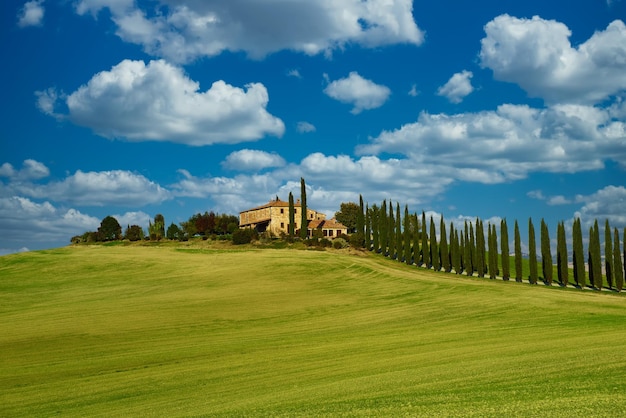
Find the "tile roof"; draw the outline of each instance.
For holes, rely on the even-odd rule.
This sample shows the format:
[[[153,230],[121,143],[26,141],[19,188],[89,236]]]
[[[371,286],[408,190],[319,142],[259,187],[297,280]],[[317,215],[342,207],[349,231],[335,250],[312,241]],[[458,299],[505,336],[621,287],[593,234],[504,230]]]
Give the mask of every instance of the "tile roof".
[[[315,229],[319,228],[324,229],[346,229],[348,228],[339,222],[334,218],[328,220],[313,220],[309,222],[308,227],[310,229]]]

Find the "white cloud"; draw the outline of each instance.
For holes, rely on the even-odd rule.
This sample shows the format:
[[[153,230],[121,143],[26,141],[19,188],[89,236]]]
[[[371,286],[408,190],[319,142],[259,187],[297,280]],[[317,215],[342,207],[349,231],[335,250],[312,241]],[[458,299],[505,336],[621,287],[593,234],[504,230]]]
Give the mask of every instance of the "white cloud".
[[[333,81],[324,89],[324,93],[336,100],[353,105],[354,107],[350,113],[357,114],[365,110],[374,109],[383,105],[387,100],[391,92],[389,88],[385,86],[377,84],[360,76],[357,72],[354,71],[349,73],[348,77]]]
[[[596,103],[626,90],[626,25],[620,20],[615,20],[603,31],[596,32],[585,42],[575,47],[571,45],[569,39],[571,32],[567,26],[554,20],[546,20],[536,16],[531,19],[521,19],[502,14],[489,22],[485,27],[486,37],[481,40],[480,60],[482,66],[492,69],[496,79],[518,84],[532,96],[542,98],[551,103]]]
[[[500,105],[497,110],[453,115],[421,113],[417,122],[406,124],[394,131],[384,131],[369,144],[356,149],[361,155],[387,153],[402,154],[417,164],[431,164],[439,167],[438,171],[457,180],[496,183],[525,178],[529,172],[565,172],[569,173],[603,168],[605,160],[610,159],[626,166],[626,132],[625,123],[611,120],[607,111],[589,106],[561,105],[546,109],[534,109],[524,105]]]
[[[285,160],[279,155],[275,153],[269,153],[264,151],[247,149],[243,149],[229,154],[223,164],[224,167],[229,169],[243,171],[256,171],[272,167],[280,167],[285,165]]]
[[[459,73],[456,73],[449,79],[447,83],[442,86],[438,89],[437,94],[441,96],[445,96],[450,102],[458,104],[468,95],[473,92],[474,89],[470,80],[473,76],[472,72],[465,70]]]
[[[127,226],[133,225],[137,225],[143,228],[148,228],[149,223],[152,219],[151,216],[141,211],[135,212],[127,212],[123,214],[116,214],[112,215],[118,222],[124,231]]]
[[[298,69],[291,69],[293,70],[289,70],[287,73],[288,76],[300,79],[302,78],[302,76],[299,71]]]
[[[418,45],[423,41],[423,34],[413,20],[413,0],[372,0],[366,1],[344,0],[276,0],[270,3],[249,0],[214,2],[194,0],[161,0],[155,10],[140,9],[132,0],[80,0],[76,6],[77,13],[97,15],[102,8],[108,7],[117,28],[117,35],[125,41],[141,45],[146,52],[176,62],[188,62],[200,57],[217,55],[224,51],[244,51],[253,58],[261,58],[268,54],[282,50],[292,50],[314,55],[322,52],[328,54],[349,44],[358,44],[365,47],[375,47],[392,44],[407,43]]]
[[[312,124],[308,122],[304,121],[299,121],[296,126],[297,132],[302,133],[309,133],[314,132],[316,131],[316,127]]]
[[[26,198],[14,196],[12,197],[0,197],[0,230],[2,230],[2,246],[23,245],[27,242],[31,243],[36,242],[44,243],[61,241],[69,243],[70,238],[74,235],[80,234],[88,230],[96,230],[101,221],[91,216],[86,215],[75,209],[58,209],[49,202],[38,203]]]
[[[209,90],[200,93],[198,83],[188,78],[180,68],[161,60],[148,62],[124,60],[110,70],[98,73],[87,83],[65,98],[68,109],[67,118],[75,124],[91,128],[96,134],[109,138],[121,137],[133,141],[168,141],[196,146],[257,140],[266,135],[283,136],[284,122],[265,111],[269,98],[266,88],[261,83],[250,83],[243,90],[220,81],[215,81]],[[54,105],[49,102],[58,95],[48,92],[37,92],[39,107],[46,113],[53,114]]]
[[[626,188],[623,186],[615,186],[611,185],[599,190],[592,195],[584,196],[577,196],[577,201],[584,201],[584,206],[575,215],[575,217],[580,217],[583,223],[588,227],[597,219],[603,228],[604,221],[608,219],[612,227],[616,227],[622,230],[626,225]]]
[[[562,195],[557,195],[549,198],[547,202],[548,205],[553,206],[561,205],[565,205],[573,203],[573,202]]]
[[[37,26],[41,25],[44,17],[45,11],[43,6],[44,0],[33,0],[25,3],[23,7],[18,15],[18,21],[17,23],[19,27]]]
[[[409,96],[414,97],[418,96],[420,93],[417,89],[416,83],[411,86],[411,88],[408,93]]]
[[[38,180],[47,177],[50,173],[48,168],[42,163],[31,159],[28,159],[24,161],[20,170],[16,170],[10,163],[3,163],[0,167],[0,177],[7,177],[13,181]]]

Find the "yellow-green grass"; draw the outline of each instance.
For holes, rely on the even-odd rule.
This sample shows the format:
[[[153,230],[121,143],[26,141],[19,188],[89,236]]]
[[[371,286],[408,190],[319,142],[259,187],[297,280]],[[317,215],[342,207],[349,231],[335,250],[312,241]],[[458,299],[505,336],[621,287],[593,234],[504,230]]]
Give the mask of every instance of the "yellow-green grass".
[[[83,246],[0,257],[0,416],[425,416],[626,416],[626,298],[614,293],[585,291],[488,280],[428,271],[369,254],[358,256],[335,252],[240,248],[222,244],[220,248]]]

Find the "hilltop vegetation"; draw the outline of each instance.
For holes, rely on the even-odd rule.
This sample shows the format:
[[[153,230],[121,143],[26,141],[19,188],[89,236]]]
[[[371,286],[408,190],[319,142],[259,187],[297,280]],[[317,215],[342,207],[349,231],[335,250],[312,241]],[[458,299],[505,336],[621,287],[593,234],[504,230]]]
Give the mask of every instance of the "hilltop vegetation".
[[[188,243],[151,246],[80,246],[1,257],[0,287],[3,298],[0,311],[0,416],[96,415],[223,416],[495,416],[620,416],[626,413],[623,349],[626,344],[624,299],[618,294],[536,288],[512,282],[503,283],[419,269],[362,251],[360,258],[339,252],[268,250],[203,242],[202,246]]]

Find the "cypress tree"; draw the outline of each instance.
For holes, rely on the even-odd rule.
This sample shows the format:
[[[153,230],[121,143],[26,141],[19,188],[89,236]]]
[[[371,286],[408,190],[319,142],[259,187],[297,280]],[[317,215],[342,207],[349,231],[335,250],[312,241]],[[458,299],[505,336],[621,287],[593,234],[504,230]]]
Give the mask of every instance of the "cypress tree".
[[[603,281],[601,265],[601,259],[600,236],[598,222],[596,218],[590,232],[590,263],[589,270],[593,272],[593,285],[596,289],[600,290],[602,289]]]
[[[430,268],[430,262],[431,264],[430,256],[430,252],[428,238],[427,227],[425,213],[423,210],[422,215],[421,236],[422,240],[421,247],[422,255],[421,259],[423,267]]]
[[[364,204],[363,199],[361,193],[359,196],[359,212],[357,213],[356,226],[356,233],[361,235],[360,236],[364,238],[365,234],[365,225]]]
[[[436,271],[440,271],[440,263],[438,247],[435,224],[432,215],[430,218],[430,258],[432,267]]]
[[[551,285],[553,280],[553,262],[551,254],[551,249],[548,226],[542,217],[541,224],[541,243],[542,265],[542,272],[544,280],[547,285]]]
[[[478,277],[484,277],[485,273],[485,266],[486,262],[485,257],[485,247],[484,228],[481,220],[477,218],[476,223],[476,266]]]
[[[469,226],[469,246],[467,242],[466,243],[469,248],[469,260],[468,258],[469,267],[467,270],[467,275],[471,277],[476,270],[476,249],[474,232],[473,225],[470,221]]]
[[[508,281],[510,277],[510,264],[509,251],[508,232],[508,228],[507,223],[505,218],[501,222],[501,254],[502,272],[503,280]]]
[[[515,220],[514,227],[514,251],[515,255],[514,259],[515,269],[515,276],[516,282],[522,282],[523,275],[522,268],[522,257],[521,242],[519,226],[517,220]]]
[[[595,285],[596,280],[594,276],[595,271],[593,267],[593,261],[594,245],[594,230],[592,225],[589,230],[589,234],[588,255],[588,265],[589,283],[593,289]]]
[[[568,256],[566,239],[565,232],[565,227],[563,222],[558,224],[557,235],[557,260],[558,278],[561,285],[566,286],[568,285],[569,279]]]
[[[612,237],[611,230],[608,219],[606,219],[605,224],[605,273],[608,287],[612,290],[614,281],[613,276],[613,266],[614,262],[612,244]]]
[[[308,235],[308,222],[306,194],[306,189],[305,182],[304,178],[301,178],[301,199],[300,197],[301,205],[301,215],[300,236],[302,239],[306,239]]]
[[[388,225],[388,253],[387,255],[391,258],[395,258],[396,249],[395,246],[396,242],[395,229],[395,224],[396,226],[394,214],[393,205],[391,201],[389,201]]]
[[[380,227],[379,222],[380,210],[375,203],[370,210],[370,219],[372,226],[371,225],[372,233],[372,251],[378,253],[380,250]]]
[[[396,204],[395,232],[395,236],[396,260],[402,263],[403,259],[403,254],[404,248],[403,250],[402,235],[402,226],[400,208],[398,201]]]
[[[403,222],[403,239],[404,249],[403,253],[404,257],[404,262],[408,265],[412,264],[412,259],[411,244],[412,238],[411,223],[411,219],[408,211],[408,207],[406,204],[405,206]]]
[[[462,269],[461,260],[461,245],[459,241],[459,237],[458,230],[454,228],[454,236],[453,240],[454,254],[452,262],[454,270],[456,274],[461,274]]]
[[[462,271],[465,271],[466,265],[466,252],[465,235],[465,231],[461,229],[459,237],[460,239],[459,243],[460,245],[459,251],[460,265],[460,270],[456,273],[460,275]]]
[[[581,223],[580,218],[574,219],[573,230],[573,256],[574,278],[575,282],[580,288],[584,288],[586,285],[586,279],[584,255]]]
[[[292,192],[290,192],[289,195],[289,220],[288,233],[290,238],[294,238],[295,234],[295,213],[294,200]]]
[[[498,272],[498,261],[497,263],[498,256],[497,237],[497,233],[495,225],[488,224],[489,236],[488,242],[489,250],[489,268],[488,268],[490,279],[496,279]]]
[[[383,200],[379,211],[380,217],[379,215],[380,245],[380,251],[383,255],[387,255],[388,239],[388,228],[387,209],[387,205],[386,200]]]
[[[419,243],[421,238],[420,234],[418,218],[417,212],[412,215],[413,222],[412,223],[413,231],[412,229],[413,245],[413,263],[419,266],[420,260],[420,252],[419,247],[420,247]]]
[[[624,272],[620,247],[619,233],[616,227],[614,230],[614,244],[613,248],[614,264],[614,273],[616,290],[619,292],[622,290],[624,281]],[[626,243],[625,246],[626,249]]]
[[[458,239],[455,248],[454,242],[455,234],[456,230],[452,221],[450,222],[449,233],[449,237],[448,244],[449,250],[449,254],[450,272],[455,266],[454,258],[458,253]]]
[[[530,270],[529,281],[532,284],[536,284],[538,279],[537,268],[537,258],[535,236],[535,231],[533,223],[531,218],[529,218],[529,266]]]
[[[364,220],[365,224],[365,237],[364,235],[365,248],[369,251],[371,250],[372,242],[371,218],[371,214],[370,211],[369,206],[370,205],[366,204],[365,211],[365,216]]]
[[[443,214],[442,215],[440,221],[440,239],[439,250],[441,265],[442,269],[446,272],[451,272],[449,253],[449,248],[447,240],[447,236],[445,224]]]

